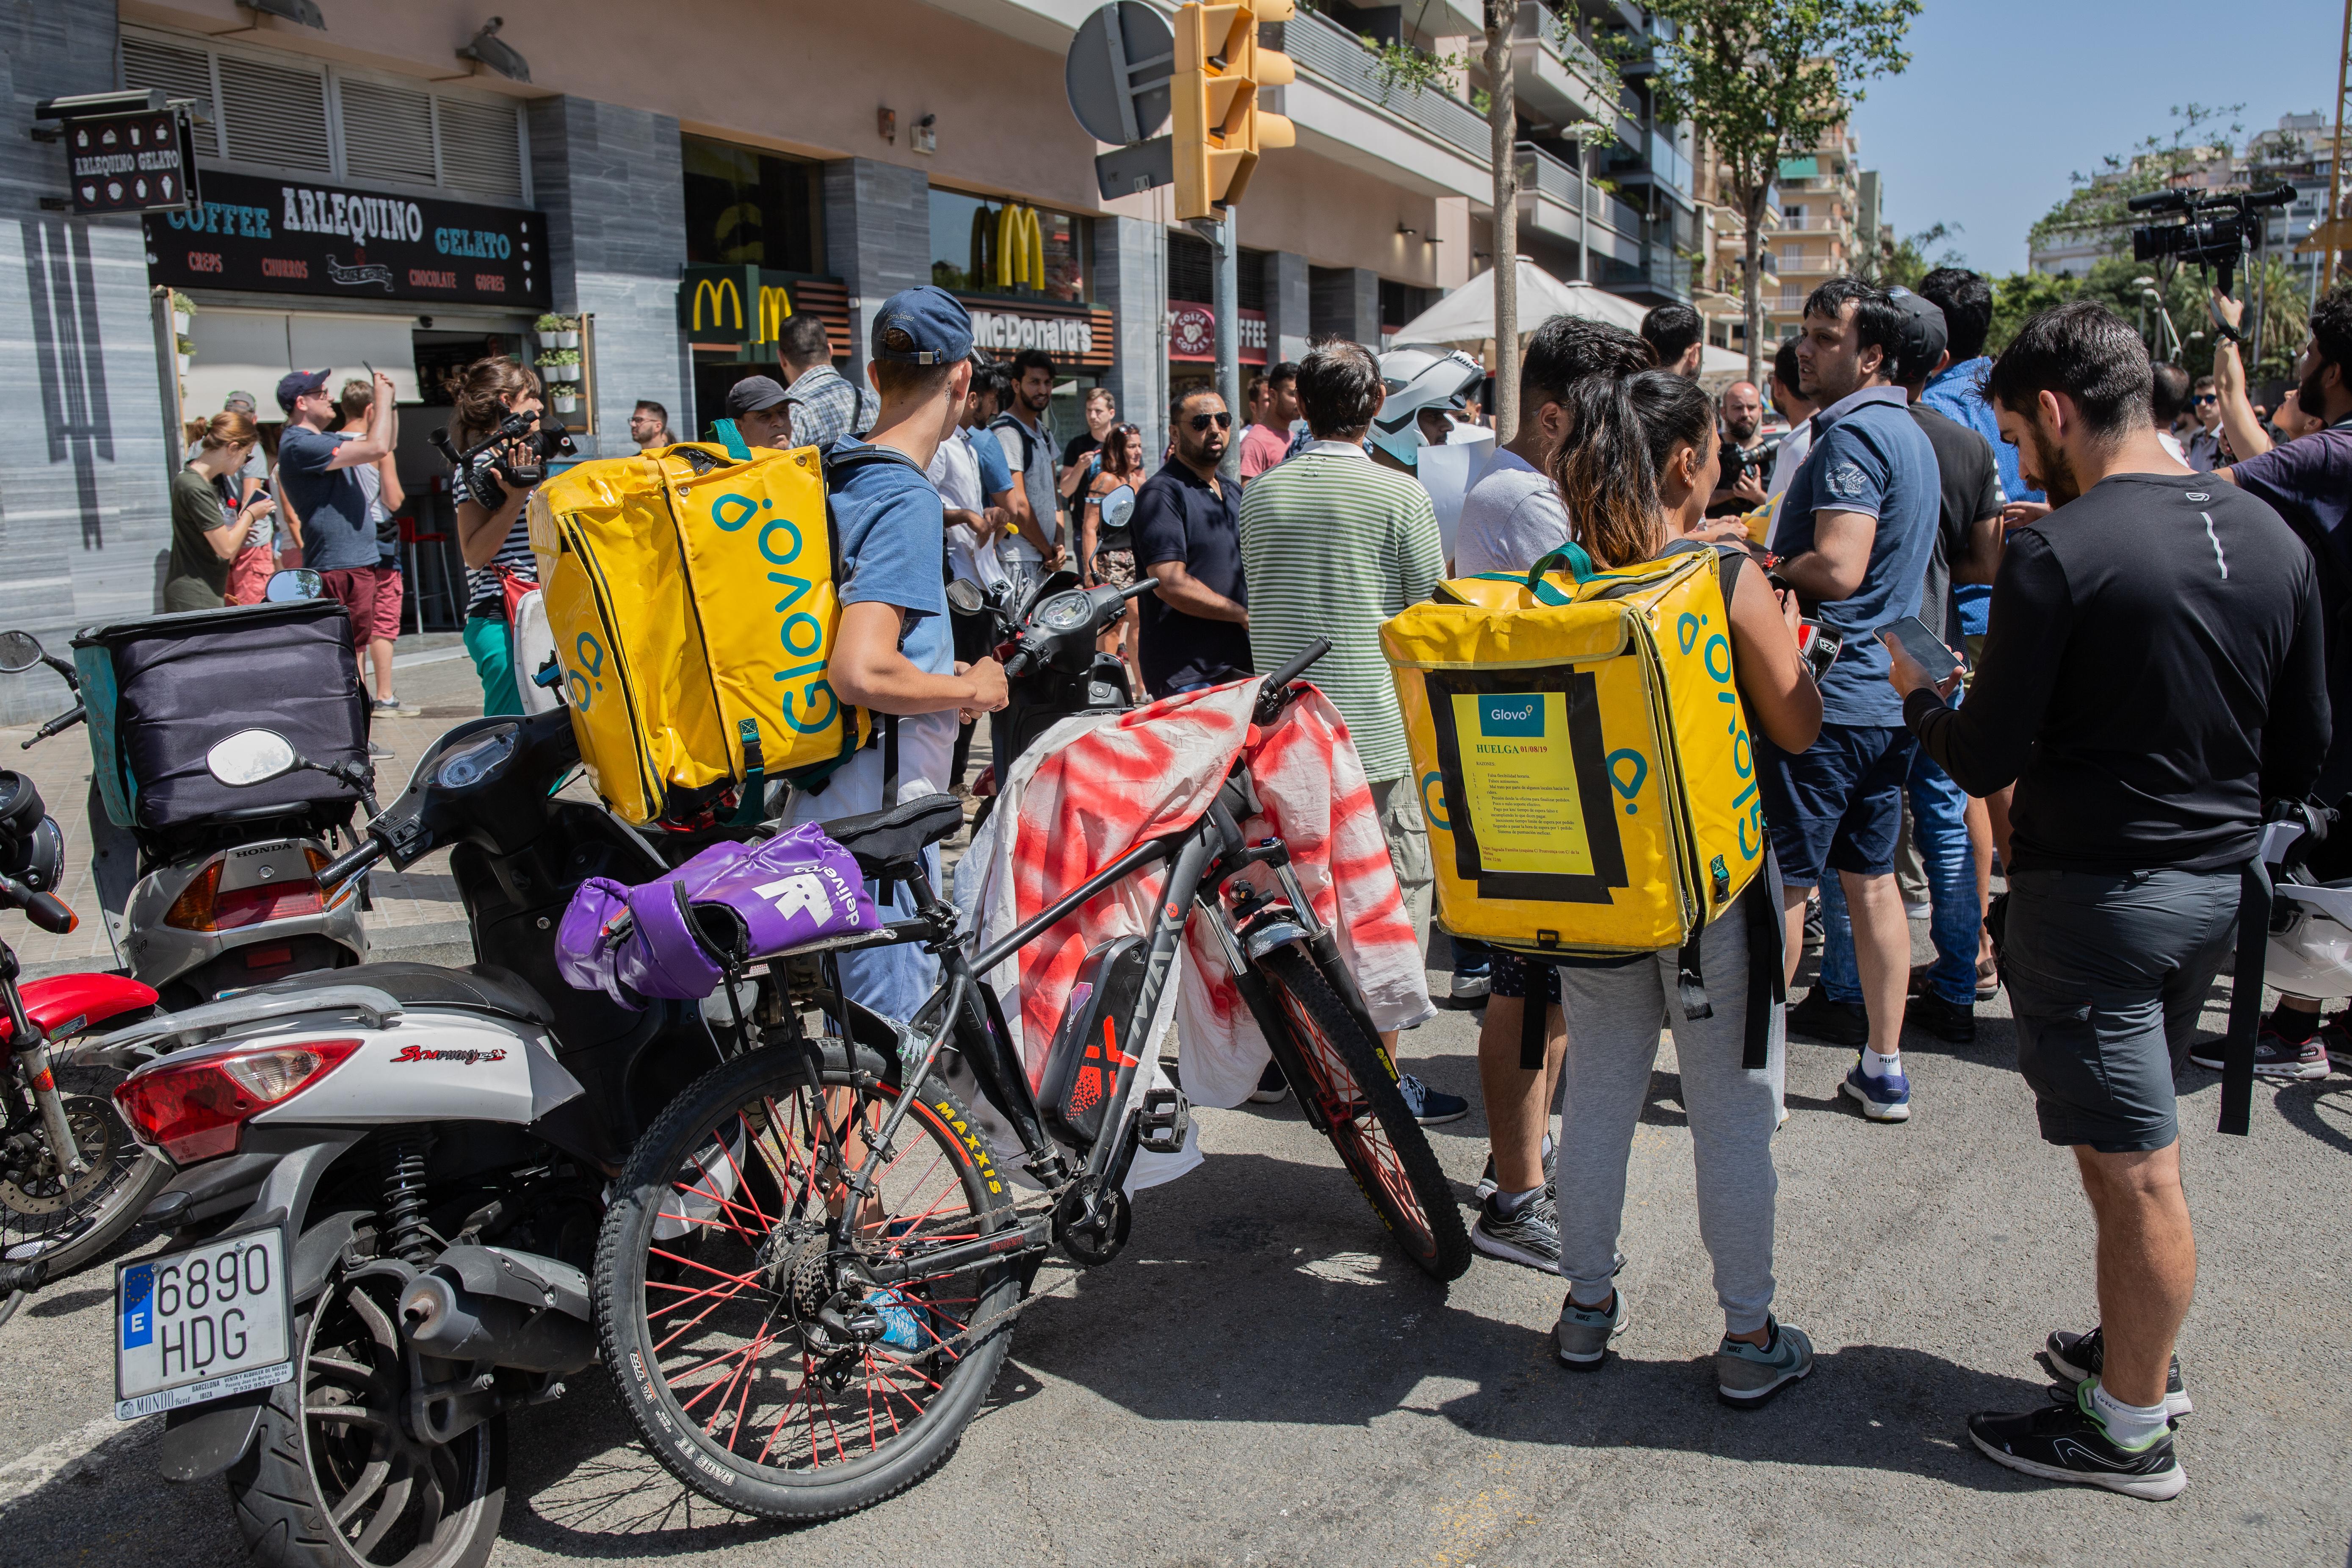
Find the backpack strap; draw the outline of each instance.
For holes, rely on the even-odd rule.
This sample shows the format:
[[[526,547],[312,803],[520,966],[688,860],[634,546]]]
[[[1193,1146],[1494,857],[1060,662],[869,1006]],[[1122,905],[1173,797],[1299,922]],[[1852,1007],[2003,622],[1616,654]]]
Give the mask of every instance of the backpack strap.
[[[751,460],[751,450],[742,437],[735,421],[731,419],[720,419],[714,422],[711,427],[714,439],[726,449],[732,459],[739,462]]]
[[[1786,1002],[1786,976],[1783,954],[1785,936],[1781,912],[1776,906],[1770,890],[1774,879],[1769,864],[1752,881],[1743,897],[1748,928],[1748,975],[1744,1047],[1741,1067],[1747,1070],[1762,1070],[1769,1065],[1769,1032],[1773,1006]]]
[[[2262,998],[2273,892],[2267,868],[2258,853],[2242,869],[2232,994],[2225,1047],[2219,1127],[2221,1133],[2241,1136],[2248,1135],[2254,1052],[2263,1016]]]

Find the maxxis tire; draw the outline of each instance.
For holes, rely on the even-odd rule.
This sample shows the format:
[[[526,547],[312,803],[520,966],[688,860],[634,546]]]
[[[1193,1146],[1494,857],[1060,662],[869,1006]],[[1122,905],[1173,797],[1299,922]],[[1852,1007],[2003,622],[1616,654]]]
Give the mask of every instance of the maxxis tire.
[[[839,1467],[837,1478],[777,1481],[775,1468],[751,1466],[674,1417],[675,1402],[656,1387],[661,1363],[650,1358],[646,1298],[647,1234],[687,1152],[685,1141],[710,1129],[770,1082],[779,1097],[804,1084],[796,1047],[756,1049],[711,1069],[674,1100],[633,1150],[601,1233],[591,1296],[604,1361],[646,1446],[676,1478],[699,1494],[733,1510],[767,1519],[803,1522],[832,1518],[870,1506],[914,1486],[946,1461],[987,1394],[1010,1346],[1010,1321],[985,1331],[949,1372],[939,1397],[920,1414],[919,1435]],[[947,1145],[962,1161],[960,1178],[985,1235],[1014,1226],[1009,1184],[997,1176],[986,1153],[950,1136]],[[830,1037],[822,1043],[822,1080],[827,1090],[849,1085],[852,1067],[891,1094],[884,1058],[862,1045],[850,1051]],[[969,1128],[971,1121],[961,1102],[932,1078],[899,1133],[900,1144],[923,1135],[931,1115]],[[1011,1309],[1022,1291],[1015,1269],[994,1265],[973,1309],[975,1320]]]
[[[271,1568],[352,1568],[362,1563],[329,1526],[310,1479],[301,1407],[313,1310],[299,1312],[290,1329],[297,1350],[297,1376],[270,1389],[251,1448],[226,1475],[238,1530],[255,1559]],[[498,1415],[478,1427],[489,1447],[481,1511],[472,1532],[430,1568],[483,1568],[498,1541],[503,1514],[507,1445],[506,1416]]]
[[[1299,1014],[1330,1043],[1364,1097],[1422,1215],[1419,1225],[1366,1163],[1370,1152],[1334,1125],[1328,1134],[1355,1184],[1408,1258],[1442,1283],[1459,1278],[1468,1268],[1473,1251],[1454,1191],[1398,1088],[1398,1074],[1385,1049],[1346,1006],[1310,958],[1294,947],[1277,948],[1258,962],[1276,1005],[1295,1032]],[[1293,1082],[1301,1096],[1313,1091],[1308,1082]],[[1293,1041],[1303,1061],[1311,1046]],[[1286,1074],[1297,1078],[1293,1063],[1284,1063]]]

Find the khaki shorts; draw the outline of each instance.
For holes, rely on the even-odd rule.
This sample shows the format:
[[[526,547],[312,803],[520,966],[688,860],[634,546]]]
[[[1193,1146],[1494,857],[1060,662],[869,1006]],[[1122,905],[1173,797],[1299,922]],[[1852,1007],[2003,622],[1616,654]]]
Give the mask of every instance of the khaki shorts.
[[[1410,774],[1391,780],[1374,782],[1369,785],[1418,945],[1426,952],[1432,913],[1433,875],[1425,824],[1423,817],[1416,788]]]

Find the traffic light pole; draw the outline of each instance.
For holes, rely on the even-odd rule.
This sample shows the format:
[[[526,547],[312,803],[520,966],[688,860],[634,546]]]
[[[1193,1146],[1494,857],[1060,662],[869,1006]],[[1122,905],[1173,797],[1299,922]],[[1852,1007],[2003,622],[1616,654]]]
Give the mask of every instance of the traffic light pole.
[[[1239,482],[1240,448],[1244,412],[1242,403],[1238,351],[1238,303],[1235,207],[1223,207],[1220,217],[1197,226],[1210,236],[1214,259],[1213,291],[1216,385],[1234,418],[1231,435],[1220,472],[1228,483]]]

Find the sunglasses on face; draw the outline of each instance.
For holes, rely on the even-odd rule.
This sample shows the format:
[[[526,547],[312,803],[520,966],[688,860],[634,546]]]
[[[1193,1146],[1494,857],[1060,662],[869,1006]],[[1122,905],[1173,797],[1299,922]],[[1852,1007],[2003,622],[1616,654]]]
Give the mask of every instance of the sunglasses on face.
[[[1227,411],[1213,414],[1201,414],[1192,416],[1189,422],[1191,428],[1196,432],[1205,432],[1213,426],[1220,430],[1231,429],[1232,416]]]
[[[2200,405],[2218,403],[2218,398],[2216,395],[2198,395],[2191,399],[2194,404]]]

